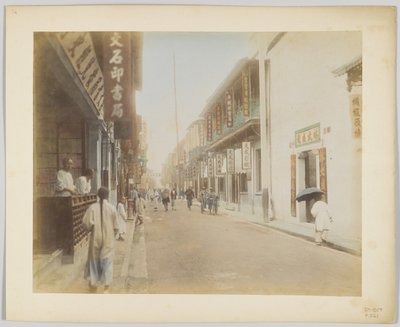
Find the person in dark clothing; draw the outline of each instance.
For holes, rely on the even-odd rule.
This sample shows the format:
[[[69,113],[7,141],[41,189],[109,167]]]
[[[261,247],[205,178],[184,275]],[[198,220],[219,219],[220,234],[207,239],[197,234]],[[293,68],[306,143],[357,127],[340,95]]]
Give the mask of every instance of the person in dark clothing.
[[[185,192],[185,194],[187,202],[187,206],[189,210],[191,210],[192,202],[194,195],[194,193],[191,187],[189,187]]]

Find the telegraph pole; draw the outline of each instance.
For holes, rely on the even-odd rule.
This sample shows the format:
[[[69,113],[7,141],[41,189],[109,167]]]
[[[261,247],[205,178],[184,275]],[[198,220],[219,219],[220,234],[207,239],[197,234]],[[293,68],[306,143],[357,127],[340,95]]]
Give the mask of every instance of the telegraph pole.
[[[175,115],[176,135],[176,144],[177,164],[177,172],[178,184],[177,191],[179,195],[180,191],[180,171],[179,164],[180,166],[179,159],[179,136],[178,115],[177,99],[176,84],[176,71],[175,56],[175,52],[173,52],[173,77],[174,95]]]

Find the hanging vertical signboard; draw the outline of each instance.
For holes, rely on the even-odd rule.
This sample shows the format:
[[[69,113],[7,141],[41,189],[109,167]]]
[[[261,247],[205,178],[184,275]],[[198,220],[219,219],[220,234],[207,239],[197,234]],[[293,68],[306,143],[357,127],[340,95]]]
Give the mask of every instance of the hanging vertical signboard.
[[[319,159],[320,179],[320,188],[324,193],[325,201],[328,202],[328,198],[327,179],[327,171],[326,152],[326,148],[320,148],[319,151]]]
[[[250,109],[249,108],[249,77],[248,70],[246,69],[242,71],[242,95],[243,101],[242,114],[245,116],[249,116]]]
[[[296,217],[296,155],[291,155],[290,163],[291,171],[291,213],[292,217]]]
[[[221,134],[222,132],[222,108],[220,104],[218,104],[216,108],[216,132],[217,134]]]
[[[242,142],[242,169],[250,169],[251,167],[251,162],[250,160],[251,156],[250,152],[251,148],[250,142]]]
[[[223,155],[221,154],[217,154],[216,157],[216,173],[217,175],[221,175],[222,174],[223,160]]]
[[[228,174],[234,174],[235,172],[235,162],[234,149],[227,149],[227,170]]]
[[[56,33],[57,38],[65,52],[78,76],[83,87],[89,95],[99,114],[104,114],[104,78],[98,62],[90,34],[87,32],[64,32],[62,33]]]
[[[131,86],[131,65],[130,42],[130,34],[126,32],[114,32],[110,33],[104,33],[103,40],[104,67],[103,68],[104,72],[105,92],[104,98],[105,104],[105,119],[115,121],[127,119],[131,119]]]
[[[207,141],[211,141],[212,139],[212,113],[210,113],[212,112],[208,113],[207,118]]]
[[[207,163],[207,171],[208,177],[213,177],[214,175],[214,161],[212,157],[209,157]]]
[[[362,99],[360,94],[356,94],[358,95],[351,95],[350,98],[350,112],[351,116],[352,126],[353,137],[356,138],[360,138],[362,133]]]
[[[200,146],[204,146],[205,145],[204,138],[204,124],[202,121],[201,124],[200,122],[198,126],[199,132],[199,140]]]
[[[230,92],[228,90],[225,94],[225,101],[226,113],[227,127],[233,127],[233,111],[232,100],[232,96]]]

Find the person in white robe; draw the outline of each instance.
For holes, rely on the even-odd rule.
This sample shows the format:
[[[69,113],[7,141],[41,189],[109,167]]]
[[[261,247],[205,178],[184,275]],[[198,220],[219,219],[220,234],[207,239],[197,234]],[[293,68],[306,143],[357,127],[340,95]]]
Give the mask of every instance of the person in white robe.
[[[145,201],[139,192],[137,202],[137,217],[136,224],[141,225],[143,222],[144,217],[145,213],[145,207],[146,209]]]
[[[73,162],[71,158],[64,158],[62,162],[63,162],[63,169],[59,170],[57,174],[57,179],[55,187],[55,194],[58,196],[68,196],[75,195],[76,193],[76,189],[73,180],[71,172],[73,164]]]
[[[104,285],[104,292],[108,293],[113,280],[113,267],[114,245],[115,235],[118,229],[117,220],[117,212],[114,206],[107,201],[109,193],[108,188],[102,187],[98,191],[99,201],[91,205],[87,210],[82,220],[83,227],[90,232],[89,247],[88,257],[85,269],[84,276],[89,283],[89,288],[91,292],[97,292],[97,287]]]
[[[76,190],[78,194],[89,194],[91,191],[91,181],[94,175],[94,170],[89,168],[90,169],[86,169],[83,176],[78,177],[75,182],[75,184]]]
[[[116,240],[121,240],[121,241],[125,240],[126,232],[126,224],[127,216],[125,208],[126,198],[122,197],[119,202],[117,206],[118,220],[118,231],[116,236]]]
[[[322,194],[320,193],[315,196],[315,201],[316,201],[313,205],[311,209],[311,213],[315,220],[315,239],[316,245],[321,245],[322,243],[327,241],[328,232],[330,229],[330,225],[333,221],[332,217],[329,211],[328,206],[326,202],[322,201]]]

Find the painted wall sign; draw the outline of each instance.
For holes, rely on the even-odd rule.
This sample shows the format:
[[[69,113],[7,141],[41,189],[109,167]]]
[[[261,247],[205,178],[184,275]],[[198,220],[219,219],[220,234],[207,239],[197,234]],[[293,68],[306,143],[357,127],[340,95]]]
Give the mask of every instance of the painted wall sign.
[[[310,144],[319,142],[320,140],[320,124],[318,123],[295,132],[295,146],[298,147]]]
[[[350,98],[350,110],[352,125],[352,133],[354,138],[360,138],[362,134],[362,98],[360,94],[356,95],[351,95]]]
[[[104,65],[105,95],[105,120],[124,120],[131,118],[131,95],[132,91],[131,74],[131,67],[130,34],[126,32],[114,32],[110,33],[104,33],[103,40]]]
[[[242,71],[242,93],[243,103],[242,114],[245,116],[249,116],[250,111],[249,104],[249,75],[247,67],[246,69]]]
[[[242,169],[251,169],[251,146],[250,142],[242,142]]]
[[[83,87],[87,92],[96,108],[99,114],[103,115],[104,111],[104,78],[98,62],[90,34],[87,32],[65,32],[61,33],[56,33],[57,38],[64,50],[76,72],[81,82]]]
[[[226,116],[227,122],[227,127],[233,127],[233,109],[232,100],[232,96],[231,92],[226,92],[225,95],[225,102],[226,112],[227,118]]]
[[[235,158],[234,149],[227,149],[227,170],[228,174],[234,174],[235,172]]]
[[[296,217],[296,155],[291,155],[291,160],[290,164],[291,170],[291,213],[292,217]]]

